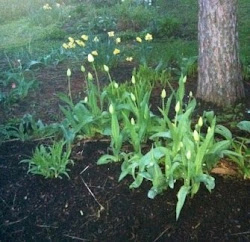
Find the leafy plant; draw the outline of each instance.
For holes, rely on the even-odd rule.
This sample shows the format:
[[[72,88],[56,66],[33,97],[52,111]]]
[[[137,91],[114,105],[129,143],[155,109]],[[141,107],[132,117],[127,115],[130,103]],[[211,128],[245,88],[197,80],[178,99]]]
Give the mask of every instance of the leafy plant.
[[[62,178],[61,175],[66,175],[69,179],[68,171],[70,170],[66,168],[68,164],[73,164],[73,162],[70,158],[71,150],[70,146],[67,146],[65,152],[64,149],[65,143],[64,141],[60,141],[58,142],[54,142],[53,146],[46,147],[43,145],[41,145],[35,149],[35,151],[30,159],[26,159],[21,161],[21,163],[28,163],[29,167],[28,169],[28,173],[30,173],[44,176],[46,178]]]

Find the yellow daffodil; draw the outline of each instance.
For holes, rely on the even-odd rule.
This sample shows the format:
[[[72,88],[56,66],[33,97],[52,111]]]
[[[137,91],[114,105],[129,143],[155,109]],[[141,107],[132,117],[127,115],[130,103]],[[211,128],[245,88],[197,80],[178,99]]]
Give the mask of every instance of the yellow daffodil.
[[[88,39],[88,36],[84,34],[80,37],[85,41],[89,40]]]
[[[90,63],[94,62],[94,58],[92,54],[88,54],[88,58],[87,56],[88,62],[90,62]]]
[[[113,52],[114,55],[116,55],[120,53],[120,50],[116,48]]]
[[[51,10],[52,9],[48,3],[44,5],[43,8],[45,10]]]
[[[68,44],[68,48],[75,48],[76,46],[77,45],[73,42],[69,42]]]
[[[85,43],[81,40],[77,40],[75,41],[79,46],[84,47],[85,47]]]
[[[91,54],[95,56],[98,56],[98,52],[95,50],[96,51],[92,51]]]
[[[126,61],[131,62],[133,61],[133,57],[128,57],[127,56]]]
[[[68,40],[73,43],[74,42],[74,38],[70,37],[68,37]]]
[[[119,36],[118,39],[117,37],[115,41],[116,43],[117,44],[121,43],[121,38]]]
[[[69,48],[67,44],[65,42],[62,46],[64,47],[62,48],[68,49]]]
[[[95,38],[94,37],[93,42],[97,42],[95,43],[99,42],[99,39],[96,35]]]
[[[114,31],[110,31],[109,33],[108,31],[108,36],[110,37],[114,37]]]
[[[142,39],[140,37],[136,37],[136,41],[140,43],[142,42]]]
[[[152,41],[153,39],[152,35],[148,33],[147,33],[145,37],[145,40],[148,41]]]

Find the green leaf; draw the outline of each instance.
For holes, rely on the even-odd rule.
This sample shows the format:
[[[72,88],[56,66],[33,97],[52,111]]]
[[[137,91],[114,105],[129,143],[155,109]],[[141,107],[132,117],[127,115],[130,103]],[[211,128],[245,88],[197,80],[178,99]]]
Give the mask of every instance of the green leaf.
[[[246,131],[250,133],[250,121],[242,121],[238,123],[237,126],[238,128],[244,131]]]
[[[183,185],[178,192],[177,196],[178,200],[176,208],[176,220],[178,220],[179,216],[183,206],[186,199],[186,196],[189,194],[190,190],[190,186],[187,186]]]
[[[165,132],[159,132],[151,136],[150,139],[159,138],[167,138],[171,139],[172,138],[171,133],[172,132],[169,131]]]
[[[203,182],[208,190],[209,190],[210,193],[213,188],[214,190],[215,185],[215,181],[214,177],[211,176],[206,174],[201,174],[203,175],[199,175],[195,177],[195,181],[198,182]]]
[[[229,140],[233,139],[232,138],[232,134],[230,130],[224,126],[222,125],[216,125],[215,129],[215,133],[222,135],[223,137]]]
[[[107,164],[111,162],[117,162],[117,158],[116,157],[112,155],[106,155],[108,154],[104,155],[100,158],[98,159],[97,164],[98,165],[100,165]]]

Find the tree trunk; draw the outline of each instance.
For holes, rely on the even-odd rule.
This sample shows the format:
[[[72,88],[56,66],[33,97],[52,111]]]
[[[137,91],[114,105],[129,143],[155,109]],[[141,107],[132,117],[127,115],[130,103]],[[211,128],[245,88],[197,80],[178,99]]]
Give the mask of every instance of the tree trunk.
[[[196,96],[201,99],[207,102],[211,102],[220,106],[226,106],[235,104],[236,101],[245,97],[243,83],[241,73],[241,69],[239,57],[238,46],[237,17],[237,0],[199,0],[199,21],[198,26],[199,48],[199,64],[198,84]]]

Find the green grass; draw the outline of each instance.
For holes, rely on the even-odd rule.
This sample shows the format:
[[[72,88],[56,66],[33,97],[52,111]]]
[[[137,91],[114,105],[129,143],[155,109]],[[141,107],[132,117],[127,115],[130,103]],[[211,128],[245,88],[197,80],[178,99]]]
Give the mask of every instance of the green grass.
[[[6,53],[10,56],[22,56],[27,52],[29,56],[36,58],[50,53],[52,49],[59,48],[68,36],[79,36],[83,32],[89,34],[89,31],[95,32],[93,28],[103,28],[102,24],[98,25],[96,16],[91,20],[91,14],[98,15],[107,15],[112,20],[119,18],[114,10],[119,6],[102,7],[98,6],[98,9],[94,4],[83,1],[80,2],[71,0],[66,1],[60,8],[56,8],[56,3],[62,3],[62,1],[44,0],[0,0],[0,53]],[[177,33],[177,37],[173,36],[164,36],[160,40],[155,39],[152,44],[153,48],[151,52],[150,58],[156,63],[160,60],[168,62],[174,59],[180,59],[183,57],[190,57],[198,55],[197,36],[197,19],[198,7],[196,1],[188,0],[174,0],[162,1],[158,0],[160,7],[157,15],[153,19],[157,20],[161,16],[165,16],[176,19],[180,24]],[[240,52],[244,65],[250,65],[250,47],[249,43],[250,39],[250,21],[249,16],[250,4],[250,0],[239,0],[239,24]],[[45,3],[49,3],[53,8],[49,11],[44,11],[42,7]],[[144,10],[137,8],[136,15],[145,14]],[[145,26],[145,32],[153,28],[151,26]],[[130,35],[135,36],[140,33],[131,31]],[[104,26],[111,26],[108,19]],[[151,13],[156,15],[155,10]],[[96,22],[94,25],[88,24]],[[88,16],[89,21],[85,20]],[[142,16],[141,20],[145,19]],[[110,28],[105,31],[110,31]]]

